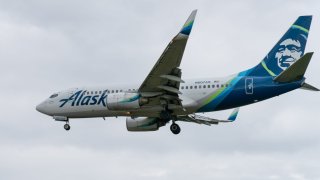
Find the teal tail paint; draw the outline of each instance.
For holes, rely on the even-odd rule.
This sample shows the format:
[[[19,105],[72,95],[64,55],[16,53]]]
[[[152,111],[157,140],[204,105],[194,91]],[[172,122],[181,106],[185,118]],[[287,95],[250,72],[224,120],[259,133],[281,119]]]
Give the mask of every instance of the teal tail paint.
[[[248,75],[251,76],[276,76],[286,69],[297,60],[302,57],[304,53],[309,31],[312,19],[312,16],[300,16],[287,31],[271,50],[267,55],[257,66],[253,67]]]

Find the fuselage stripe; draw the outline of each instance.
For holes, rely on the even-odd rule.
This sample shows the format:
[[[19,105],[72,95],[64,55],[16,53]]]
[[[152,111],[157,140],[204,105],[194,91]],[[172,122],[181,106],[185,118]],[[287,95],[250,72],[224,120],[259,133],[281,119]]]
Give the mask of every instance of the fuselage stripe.
[[[276,74],[274,73],[269,69],[264,61],[261,62],[261,63],[265,70],[272,76],[276,76]]]
[[[237,83],[242,77],[243,76],[236,76],[228,81],[227,84],[233,84],[230,86],[221,88],[215,93],[208,98],[203,105],[198,111],[203,112],[201,111],[206,111],[215,109],[223,100],[233,89]]]

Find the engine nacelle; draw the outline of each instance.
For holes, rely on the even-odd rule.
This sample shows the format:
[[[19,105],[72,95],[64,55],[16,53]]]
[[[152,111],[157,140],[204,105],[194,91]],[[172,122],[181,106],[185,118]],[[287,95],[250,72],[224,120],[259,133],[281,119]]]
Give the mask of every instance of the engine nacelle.
[[[130,131],[154,131],[158,130],[160,126],[159,125],[158,118],[146,117],[141,117],[133,119],[129,117],[127,119],[126,117],[126,122],[127,130]]]
[[[134,110],[139,108],[144,104],[148,103],[148,99],[146,98],[140,97],[142,96],[138,93],[112,93],[107,96],[107,106],[109,110]]]

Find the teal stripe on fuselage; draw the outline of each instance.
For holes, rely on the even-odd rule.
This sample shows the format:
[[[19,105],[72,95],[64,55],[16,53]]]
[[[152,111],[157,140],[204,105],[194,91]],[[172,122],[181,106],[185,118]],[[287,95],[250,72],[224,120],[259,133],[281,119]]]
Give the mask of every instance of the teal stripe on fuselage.
[[[238,76],[236,77],[230,81],[231,86],[229,86],[222,91],[219,95],[206,104],[200,108],[197,112],[205,112],[214,111],[215,109],[223,100],[233,89],[236,85],[238,81],[243,77],[240,76]]]
[[[214,111],[217,107],[223,100],[224,99],[230,94],[237,85],[240,79],[250,74],[253,69],[254,68],[252,68],[245,71],[240,72],[240,73],[229,82],[231,85],[223,90],[218,96],[211,100],[199,109],[197,112],[205,112]],[[216,93],[215,91],[213,94]]]

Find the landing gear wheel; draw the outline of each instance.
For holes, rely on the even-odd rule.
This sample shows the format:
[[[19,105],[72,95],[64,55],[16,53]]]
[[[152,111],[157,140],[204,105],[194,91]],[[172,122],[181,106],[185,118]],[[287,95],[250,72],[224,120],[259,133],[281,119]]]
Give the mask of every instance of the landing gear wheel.
[[[170,131],[171,130],[173,134],[179,134],[181,130],[178,124],[173,123],[170,127]]]
[[[68,131],[70,130],[70,125],[69,124],[65,124],[64,127],[65,130]]]

